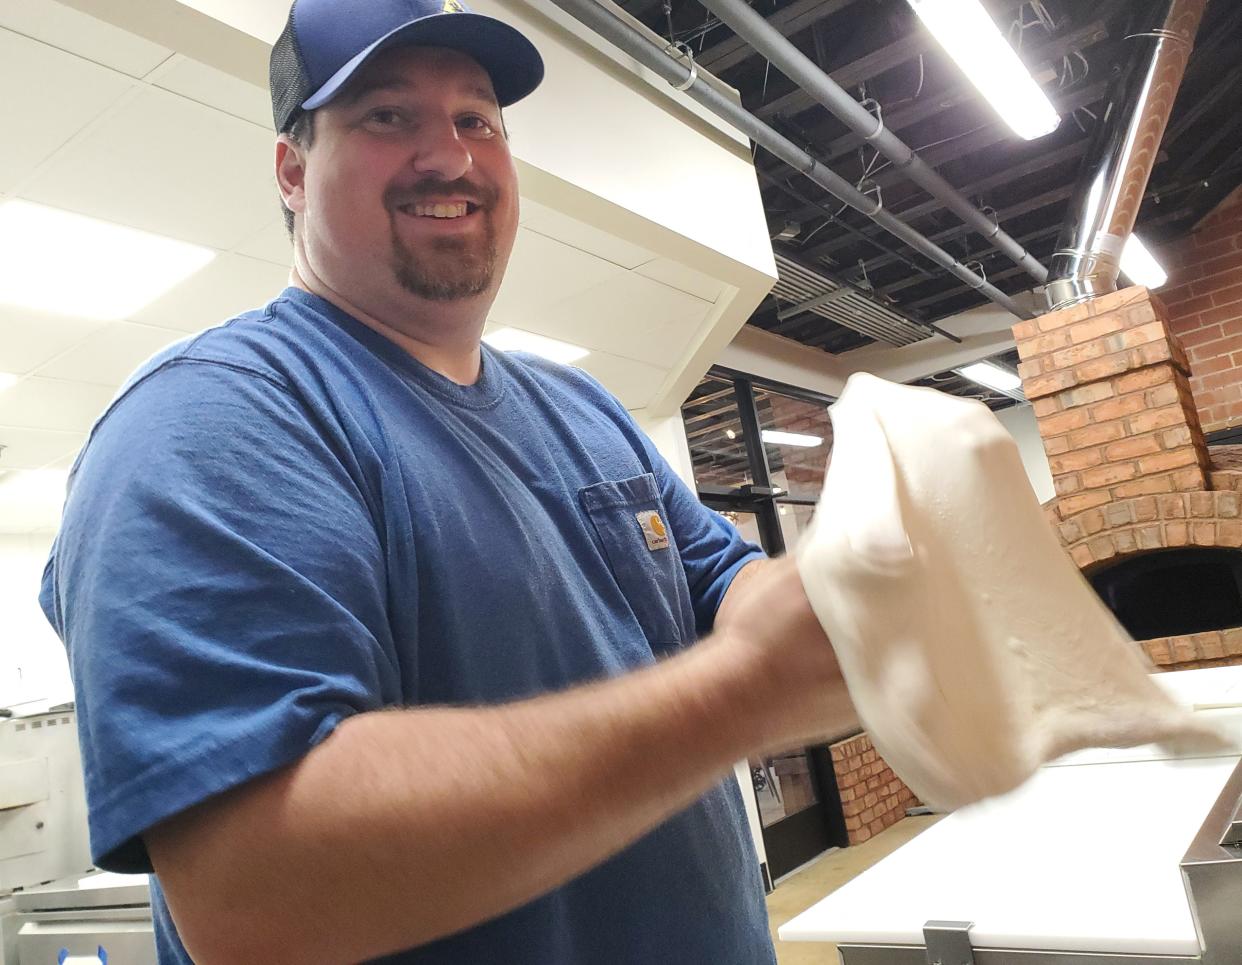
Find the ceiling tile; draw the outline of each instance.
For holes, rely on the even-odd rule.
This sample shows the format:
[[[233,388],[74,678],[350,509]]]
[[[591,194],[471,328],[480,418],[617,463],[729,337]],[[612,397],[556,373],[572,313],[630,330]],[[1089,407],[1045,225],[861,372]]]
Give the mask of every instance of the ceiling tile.
[[[171,344],[188,337],[184,332],[125,322],[113,322],[104,326],[64,354],[38,370],[38,377],[107,386],[114,389],[120,386],[135,369],[157,352]]]
[[[623,358],[603,352],[593,352],[574,364],[596,378],[630,410],[641,408],[648,405],[669,374],[666,370],[627,358]]]
[[[634,269],[637,273],[707,301],[714,303],[726,286],[722,281],[667,258],[657,258]]]
[[[0,372],[23,375],[46,363],[101,326],[100,322],[38,312],[30,309],[0,305]]]
[[[562,298],[585,291],[609,279],[623,278],[627,273],[615,264],[543,235],[520,227],[515,245],[501,288],[489,314],[489,320],[500,325],[511,325],[542,334],[551,334],[540,328],[542,313]]]
[[[0,152],[0,193],[10,193],[45,160],[83,127],[120,98],[134,83],[131,79],[50,46],[6,30],[0,29],[0,117],[0,129],[6,132]]]
[[[214,68],[178,54],[147,80],[157,86],[250,122],[267,132],[273,129],[271,102],[269,92]]]
[[[190,332],[196,332],[225,321],[244,311],[264,305],[282,291],[287,285],[289,271],[264,261],[237,255],[222,255],[158,300],[132,316],[132,321]]]
[[[681,359],[711,306],[703,300],[631,272],[627,272],[584,291],[563,299],[539,315],[536,331],[571,343],[668,368]]]
[[[236,248],[236,253],[269,262],[280,266],[287,272],[292,263],[292,248],[290,239],[284,225],[283,217],[278,216]]]
[[[4,27],[134,77],[142,77],[172,54],[170,50],[106,22],[52,0],[5,0],[0,6],[0,27]]]
[[[561,241],[574,247],[625,268],[631,269],[650,261],[656,257],[654,253],[617,237],[601,229],[577,220],[554,209],[523,198],[521,202],[521,223],[533,231]]]
[[[250,123],[157,88],[149,88],[117,109],[110,119],[58,153],[21,191],[24,198],[183,240],[227,250],[254,233],[269,220],[277,198],[271,169],[273,136]],[[171,138],[169,132],[182,132],[183,136]]]
[[[0,393],[0,426],[48,429],[75,432],[87,432],[112,399],[115,390],[105,386],[75,382],[67,382],[39,377],[31,377]]]
[[[0,426],[0,446],[4,447],[0,454],[0,470],[15,470],[38,469],[71,457],[79,450],[86,440],[86,433],[31,429]]]

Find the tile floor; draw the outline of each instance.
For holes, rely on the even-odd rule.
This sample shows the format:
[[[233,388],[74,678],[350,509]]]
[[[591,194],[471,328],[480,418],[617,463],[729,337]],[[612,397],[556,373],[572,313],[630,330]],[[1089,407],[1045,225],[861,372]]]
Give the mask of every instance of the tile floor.
[[[806,868],[781,882],[767,898],[770,925],[779,965],[836,965],[835,945],[824,943],[782,943],[777,937],[777,930],[781,925],[906,843],[937,820],[939,816],[907,817],[863,844],[829,853]]]

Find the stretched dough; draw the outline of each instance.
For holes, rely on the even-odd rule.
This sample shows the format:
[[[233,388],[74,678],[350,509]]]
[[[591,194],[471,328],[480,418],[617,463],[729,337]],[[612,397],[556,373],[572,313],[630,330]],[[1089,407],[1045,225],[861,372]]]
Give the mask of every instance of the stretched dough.
[[[1011,437],[984,405],[928,389],[897,385],[856,373],[832,408],[835,447],[815,517],[797,549],[797,566],[814,611],[832,642],[857,711],[875,746],[897,774],[929,805],[949,810],[1017,787],[1043,763],[1078,748],[1174,742],[1184,750],[1219,749],[1226,742],[1215,730],[1176,704],[1149,679],[1149,661],[1094,593],[1060,545],[1034,496]]]

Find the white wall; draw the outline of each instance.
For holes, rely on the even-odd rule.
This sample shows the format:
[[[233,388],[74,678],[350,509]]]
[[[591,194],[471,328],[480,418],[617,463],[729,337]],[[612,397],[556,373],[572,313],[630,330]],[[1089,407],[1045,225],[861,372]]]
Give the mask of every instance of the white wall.
[[[0,658],[0,706],[7,706],[25,701],[49,698],[56,703],[72,699],[72,690],[64,648],[40,609],[37,598],[42,573],[52,541],[52,534],[0,535]]]
[[[1049,466],[1032,408],[1029,404],[1008,408],[997,413],[997,417],[1014,438],[1017,443],[1020,455],[1033,489],[1041,503],[1054,498],[1055,492]]]

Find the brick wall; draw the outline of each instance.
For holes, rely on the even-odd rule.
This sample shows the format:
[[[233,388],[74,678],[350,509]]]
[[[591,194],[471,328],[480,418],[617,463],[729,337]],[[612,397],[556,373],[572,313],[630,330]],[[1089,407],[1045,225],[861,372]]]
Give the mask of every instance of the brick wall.
[[[906,808],[915,806],[919,803],[913,792],[899,779],[875,749],[867,735],[863,733],[830,746],[830,752],[851,846],[862,843],[905,817]]]
[[[1024,390],[1033,407],[1058,496],[1053,509],[1062,520],[1115,500],[1162,493],[1206,490],[1209,469],[1207,450],[1189,385],[1189,361],[1178,341],[1172,337],[1162,303],[1145,289],[1135,286],[1014,325]]]
[[[1242,628],[1232,628],[1143,641],[1141,645],[1158,669],[1165,670],[1173,669],[1180,670],[1242,665]]]
[[[1169,283],[1159,292],[1169,314],[1170,327],[1188,352],[1192,376],[1190,384],[1204,431],[1209,432],[1242,424],[1242,188],[1238,188],[1195,228],[1192,234],[1154,253],[1169,275]]]

